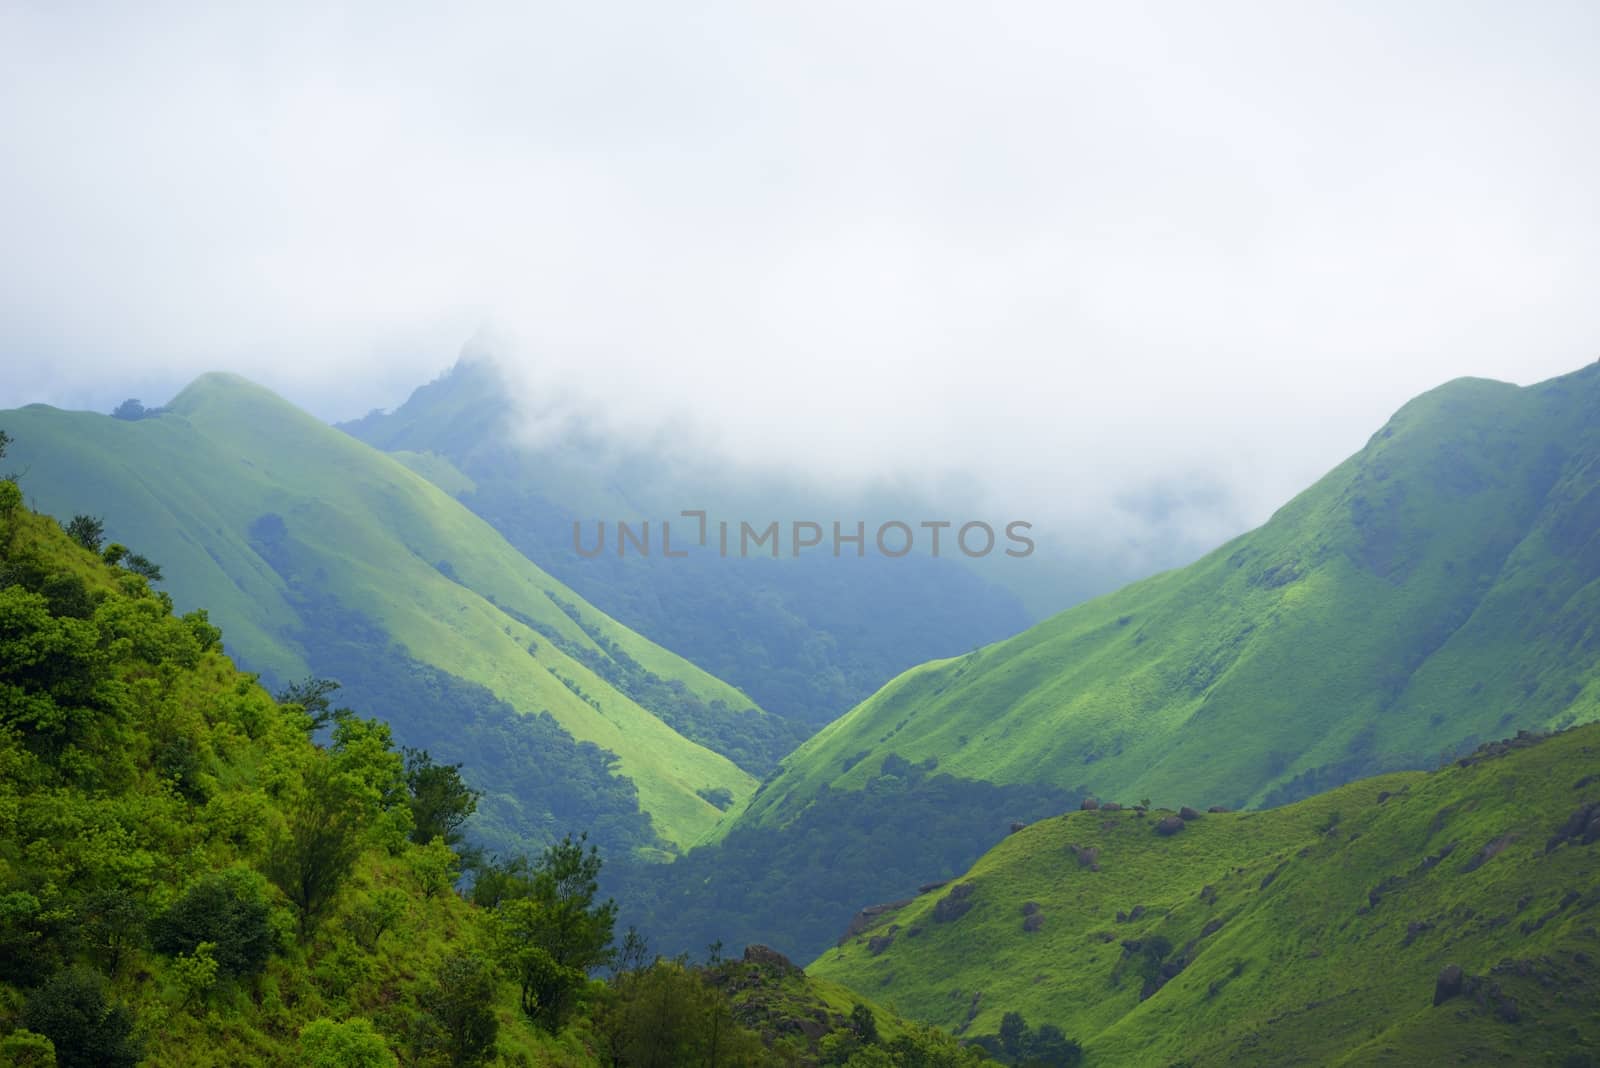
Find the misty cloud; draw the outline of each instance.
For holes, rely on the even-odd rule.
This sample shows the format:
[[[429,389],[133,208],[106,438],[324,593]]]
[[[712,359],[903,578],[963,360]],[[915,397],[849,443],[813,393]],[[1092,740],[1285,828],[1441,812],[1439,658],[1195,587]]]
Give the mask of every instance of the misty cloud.
[[[1,403],[109,404],[132,392],[155,404],[196,372],[226,368],[257,378],[330,419],[397,402],[476,335],[516,372],[533,413],[559,419],[569,402],[620,436],[709,442],[749,461],[848,481],[891,476],[931,486],[981,484],[1005,512],[1082,535],[1206,546],[1254,522],[1351,451],[1411,395],[1465,373],[1529,382],[1571,369],[1600,353],[1591,280],[1600,273],[1597,30],[1592,5],[1159,5],[1139,12],[1088,5],[823,5],[503,5],[458,12],[396,5],[236,12],[11,6],[0,13],[0,219],[9,253],[0,269]]]

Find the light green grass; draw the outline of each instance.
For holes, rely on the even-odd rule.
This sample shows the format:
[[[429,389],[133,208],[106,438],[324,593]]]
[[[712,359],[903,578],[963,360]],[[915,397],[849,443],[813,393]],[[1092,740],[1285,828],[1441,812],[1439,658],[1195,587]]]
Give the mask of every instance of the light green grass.
[[[1275,804],[1380,770],[1433,765],[1439,754],[1523,728],[1560,727],[1600,716],[1600,425],[1600,367],[1526,389],[1482,380],[1455,381],[1407,404],[1363,449],[1255,529],[1190,566],[1147,579],[1067,611],[1005,642],[907,671],[796,751],[738,818],[767,827],[783,826],[823,788],[858,789],[891,751],[916,763],[932,756],[942,772],[1005,783],[1036,782],[1167,803]]]
[[[1600,1053],[1600,843],[1569,842],[1546,852],[1553,833],[1583,804],[1600,800],[1600,725],[1590,725],[1464,768],[1395,774],[1362,781],[1271,811],[1200,815],[1171,838],[1153,833],[1161,812],[1078,812],[1033,824],[992,849],[960,880],[974,884],[971,910],[953,921],[935,922],[932,912],[948,887],[924,895],[810,966],[914,1018],[976,1035],[996,1033],[1003,1013],[1018,1010],[1031,1024],[1054,1023],[1086,1045],[1090,1064],[1125,1065],[1517,1063],[1563,1065],[1568,1057]],[[1469,996],[1432,1006],[1435,979],[1446,964],[1456,964],[1515,998],[1523,1020],[1510,1024]],[[1121,943],[1164,937],[1189,964],[1147,998]],[[1042,929],[1024,932],[1023,905],[1038,904]],[[1073,846],[1098,849],[1098,872],[1080,861]],[[1472,870],[1485,845],[1510,843]],[[894,928],[891,943],[875,955],[869,943]],[[1119,923],[1140,905],[1144,915]]]
[[[755,781],[729,760],[680,735],[522,622],[531,620],[588,649],[599,647],[552,599],[573,603],[585,621],[649,670],[704,701],[724,701],[731,715],[762,714],[737,690],[602,615],[511,547],[484,522],[406,466],[301,412],[264,389],[229,375],[205,375],[187,388],[161,417],[132,422],[38,406],[0,414],[0,422],[16,440],[11,456],[32,506],[61,517],[84,511],[105,517],[109,535],[160,562],[179,607],[206,606],[224,630],[229,649],[252,667],[281,680],[306,675],[306,658],[294,639],[300,621],[284,579],[251,544],[250,526],[268,512],[282,517],[294,546],[293,564],[305,582],[377,622],[414,657],[486,688],[526,714],[546,710],[574,737],[614,751],[663,837],[682,846],[703,835],[721,815],[696,792],[723,787],[743,799]],[[596,709],[560,680],[564,675],[600,704]]]

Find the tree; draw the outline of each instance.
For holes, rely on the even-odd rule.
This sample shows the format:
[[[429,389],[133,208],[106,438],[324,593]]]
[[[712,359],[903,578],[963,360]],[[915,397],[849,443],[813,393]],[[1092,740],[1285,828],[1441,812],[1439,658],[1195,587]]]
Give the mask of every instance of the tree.
[[[519,984],[521,1010],[539,1026],[552,1033],[564,1026],[589,971],[611,960],[616,904],[610,899],[595,905],[601,861],[594,846],[585,849],[586,834],[575,841],[570,835],[544,851],[527,886],[527,895],[501,901],[495,910],[496,941],[501,960]]]
[[[341,688],[341,684],[335,680],[309,677],[303,680],[289,684],[273,696],[279,705],[298,705],[310,717],[309,732],[314,734],[329,724],[335,715],[331,702],[331,695]]]
[[[129,552],[123,559],[121,565],[126,570],[143,577],[150,582],[161,582],[163,578],[160,566],[156,564],[141,554]]]
[[[301,1029],[299,1037],[300,1064],[308,1068],[397,1068],[398,1060],[382,1036],[368,1019],[356,1017],[341,1023],[324,1017],[310,1022]]]
[[[98,554],[101,550],[104,537],[104,523],[100,518],[85,514],[77,514],[71,520],[63,525],[63,529],[77,544],[90,551]]]
[[[409,853],[408,859],[414,877],[425,898],[431,898],[451,887],[460,876],[460,860],[453,850],[447,845],[442,837],[436,836],[431,842],[422,846],[413,846]]]
[[[467,1068],[481,1064],[493,1056],[498,1032],[498,1022],[493,1007],[495,983],[492,967],[483,959],[466,954],[454,954],[443,961],[429,986],[417,999],[424,1018],[418,1043],[423,1053],[438,1055],[453,1068]]]
[[[850,1016],[850,1024],[851,1028],[864,1044],[871,1045],[877,1044],[880,1040],[875,1016],[871,1008],[865,1004],[859,1002],[854,1004]]]
[[[111,412],[112,417],[120,420],[136,421],[145,417],[146,410],[140,401],[134,398],[130,398],[125,400]]]
[[[1002,1052],[1008,1057],[1014,1060],[1019,1059],[1026,1050],[1029,1029],[1022,1015],[1014,1011],[1004,1013],[999,1031],[999,1038]]]
[[[9,446],[13,440],[4,430],[0,430],[0,459],[3,459]]]
[[[47,1037],[55,1046],[56,1062],[61,1068],[133,1068],[143,1055],[141,1045],[133,1036],[133,1020],[123,1006],[108,1004],[100,977],[87,969],[77,968],[59,972],[29,997],[22,1014],[21,1025],[28,1030]]]
[[[460,776],[460,764],[443,765],[434,763],[427,751],[408,748],[403,750],[405,758],[405,773],[414,825],[410,840],[421,845],[441,836],[446,844],[453,846],[462,839],[461,827],[475,811],[480,794],[467,786]]]
[[[338,774],[329,758],[320,754],[304,773],[302,794],[289,804],[285,826],[280,829],[272,845],[265,872],[299,910],[301,937],[311,932],[357,861],[362,848],[363,810],[344,776]]]
[[[158,951],[175,956],[182,954],[196,955],[201,944],[212,944],[211,954],[224,977],[250,976],[261,971],[277,947],[278,935],[270,920],[270,909],[256,874],[240,869],[233,869],[208,877],[193,885],[152,924],[152,944]]]

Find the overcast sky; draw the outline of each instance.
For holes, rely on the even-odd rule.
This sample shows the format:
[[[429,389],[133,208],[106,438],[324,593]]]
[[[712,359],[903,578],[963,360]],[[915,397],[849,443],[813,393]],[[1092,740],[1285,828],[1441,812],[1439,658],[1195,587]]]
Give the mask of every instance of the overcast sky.
[[[1150,501],[1189,500],[1181,520],[1202,543],[1252,523],[1353,450],[1407,397],[1460,374],[1533,382],[1600,356],[1600,6],[1590,3],[944,4],[940,3],[376,5],[334,13],[273,3],[253,17],[206,5],[76,5],[0,2],[0,407],[35,401],[102,407],[133,393],[154,404],[198,371],[227,368],[260,380],[329,419],[397,403],[485,326],[532,387],[601,396],[620,434],[685,411],[739,454],[840,475],[969,469],[996,490],[999,510],[1097,522]]]

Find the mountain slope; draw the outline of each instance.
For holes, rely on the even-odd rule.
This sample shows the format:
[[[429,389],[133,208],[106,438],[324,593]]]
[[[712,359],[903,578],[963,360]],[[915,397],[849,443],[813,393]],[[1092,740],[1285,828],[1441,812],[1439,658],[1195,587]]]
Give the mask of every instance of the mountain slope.
[[[1433,773],[1401,773],[1361,781],[1271,812],[1203,813],[1186,820],[1158,811],[1081,811],[1028,826],[988,853],[962,878],[879,914],[810,967],[922,1019],[961,1029],[967,1037],[997,1034],[1006,1012],[1019,1012],[1030,1025],[1054,1024],[1084,1044],[1089,1062],[1124,1065],[1515,1063],[1565,1065],[1594,1063],[1600,1040],[1600,725],[1588,725],[1540,741],[1526,735]]]
[[[885,486],[857,493],[743,470],[708,449],[688,457],[674,440],[634,439],[584,419],[582,413],[553,401],[548,410],[519,413],[508,397],[508,386],[491,358],[474,353],[390,413],[376,413],[340,426],[363,441],[388,451],[480,514],[517,547],[613,617],[739,686],[766,709],[796,724],[795,742],[848,709],[901,670],[932,657],[950,655],[1016,633],[1035,620],[1016,598],[954,559],[854,557],[809,553],[796,558],[723,558],[709,551],[671,559],[607,553],[586,559],[573,550],[573,523],[582,521],[588,545],[595,522],[672,520],[686,507],[734,522],[809,519],[925,518],[932,505]],[[673,523],[680,549],[686,523]],[[1032,559],[1027,566],[1038,576],[1046,565]]]
[[[34,406],[0,415],[16,442],[11,452],[33,504],[60,517],[84,511],[105,517],[108,534],[165,565],[179,606],[209,605],[240,661],[279,683],[313,672],[342,677],[350,697],[395,719],[401,740],[451,758],[464,719],[453,708],[463,701],[491,706],[501,732],[522,730],[506,706],[543,732],[533,743],[535,754],[550,733],[537,714],[545,711],[570,738],[612,752],[662,839],[681,846],[704,834],[720,813],[704,795],[742,797],[754,783],[748,772],[685,734],[741,757],[759,772],[773,759],[774,721],[737,690],[610,620],[523,557],[481,520],[401,464],[314,420],[261,388],[227,375],[206,375],[184,390],[160,416],[132,421]],[[531,771],[508,763],[485,788],[490,837],[503,844],[538,842],[590,812],[527,812],[518,805],[518,776]],[[347,674],[374,674],[353,688]]]
[[[1407,404],[1363,449],[1254,530],[1185,568],[1141,581],[974,653],[912,668],[805,744],[753,798],[743,822],[780,827],[827,788],[858,790],[892,755],[960,777],[1049,784],[1077,791],[1244,806],[1280,803],[1367,773],[1432,764],[1438,755],[1520,727],[1560,727],[1600,713],[1600,369],[1595,366],[1527,389],[1481,380],[1454,381]]]

